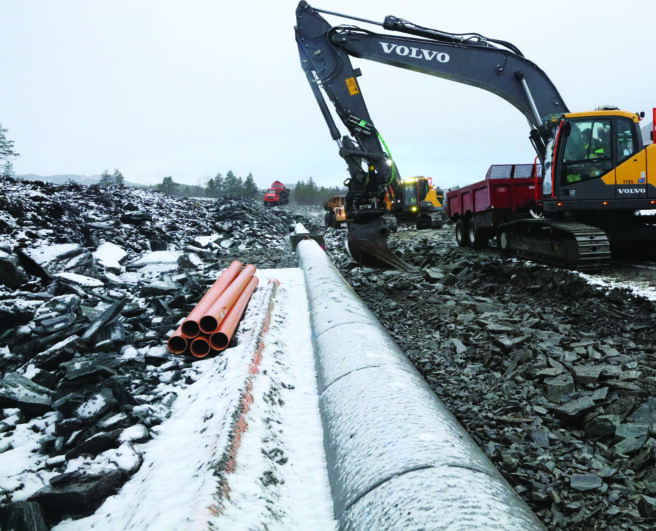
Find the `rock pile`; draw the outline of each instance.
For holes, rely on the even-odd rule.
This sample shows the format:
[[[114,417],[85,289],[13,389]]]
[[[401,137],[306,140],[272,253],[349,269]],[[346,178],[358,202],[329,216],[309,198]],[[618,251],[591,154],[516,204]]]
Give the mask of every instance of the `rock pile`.
[[[493,253],[479,253],[454,247],[451,228],[439,231],[403,233],[391,241],[391,247],[407,261],[422,268],[417,274],[357,269],[336,250],[333,254],[347,280],[367,303],[428,382],[509,481],[550,528],[605,529],[653,529],[656,517],[656,336],[654,303],[623,290],[594,288],[577,273],[499,258]]]
[[[313,227],[312,221],[281,208],[266,208],[233,196],[211,201],[172,197],[154,192],[92,186],[23,183],[5,179],[0,181],[0,416],[0,528],[44,529],[64,519],[92,513],[108,495],[113,494],[141,465],[140,443],[147,441],[168,414],[178,394],[193,381],[196,372],[190,360],[169,354],[165,348],[166,338],[228,264],[236,259],[265,268],[292,266],[296,264],[287,242],[290,225],[297,222]]]
[[[90,513],[127,480],[141,465],[140,444],[154,435],[180,393],[197,377],[196,363],[167,354],[164,341],[225,266],[236,259],[265,268],[296,266],[287,241],[290,225],[299,222],[316,232],[323,216],[292,212],[291,208],[267,208],[232,197],[212,201],[177,198],[147,191],[0,180],[0,470],[0,528],[46,529],[62,519]],[[419,269],[415,274],[357,268],[343,251],[344,231],[326,230],[327,249],[347,280],[362,297],[440,397],[549,528],[602,529],[653,529],[656,503],[656,336],[654,303],[623,290],[592,287],[581,275],[456,247],[450,227],[434,231],[401,230],[391,238],[391,247]]]

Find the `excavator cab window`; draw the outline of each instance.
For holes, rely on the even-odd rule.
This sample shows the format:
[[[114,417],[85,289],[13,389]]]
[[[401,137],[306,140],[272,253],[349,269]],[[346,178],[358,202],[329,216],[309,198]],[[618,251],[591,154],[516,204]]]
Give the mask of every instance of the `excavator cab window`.
[[[408,182],[404,183],[404,206],[418,206],[417,195],[417,186],[416,182],[412,181],[413,182]]]
[[[634,134],[634,128],[631,120],[624,118],[617,118],[617,139],[616,150],[618,158],[618,164],[624,161],[630,157],[640,149],[639,145],[636,141],[638,140]]]
[[[417,180],[417,191],[418,201],[420,202],[424,201],[429,192],[429,183],[427,179],[421,179]]]
[[[601,177],[612,169],[611,119],[585,118],[570,121],[571,126],[564,140],[562,166],[561,174],[564,186]]]
[[[429,184],[427,179],[423,178],[418,178],[404,182],[403,186],[404,190],[404,195],[403,202],[405,207],[412,207],[419,206],[425,199],[429,192]]]

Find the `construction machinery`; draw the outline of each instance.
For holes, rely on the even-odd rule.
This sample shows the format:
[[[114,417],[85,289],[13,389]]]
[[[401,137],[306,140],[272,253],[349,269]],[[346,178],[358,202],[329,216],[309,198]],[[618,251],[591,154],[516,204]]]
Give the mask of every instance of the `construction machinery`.
[[[324,205],[324,210],[326,211],[325,218],[325,226],[337,229],[341,228],[342,224],[347,222],[347,220],[344,202],[345,195],[338,195],[330,198]]]
[[[271,185],[265,194],[263,200],[264,206],[274,206],[288,204],[290,195],[290,190],[280,181],[276,180]]]
[[[384,267],[399,267],[387,244],[385,195],[389,187],[400,191],[402,181],[385,145],[369,114],[357,80],[362,71],[352,65],[350,57],[365,59],[474,86],[491,92],[511,103],[526,117],[531,127],[529,138],[537,154],[534,175],[534,196],[529,203],[503,222],[485,227],[493,232],[505,253],[574,269],[600,269],[609,263],[611,252],[653,248],[656,232],[648,217],[639,213],[656,209],[656,145],[643,145],[639,114],[604,107],[595,111],[571,113],[548,76],[512,43],[476,34],[455,34],[420,26],[393,16],[387,16],[382,23],[314,8],[302,0],[296,10],[296,38],[302,67],[332,136],[349,171],[345,201],[347,216],[351,219],[348,246],[353,257]],[[394,32],[381,34],[350,25],[331,26],[320,13],[358,20]],[[479,216],[465,212],[461,226],[468,234],[485,221]],[[336,124],[324,93],[350,134],[342,136]]]
[[[417,230],[442,227],[445,219],[444,208],[444,193],[441,189],[434,186],[430,177],[418,176],[414,177],[403,178],[398,186],[389,186],[384,199],[388,217],[392,216],[396,218],[391,223],[415,223]]]
[[[413,223],[418,230],[442,227],[446,219],[443,190],[434,186],[431,178],[419,176],[401,179],[400,187],[388,186],[384,199],[385,214],[382,219],[392,232],[396,232],[399,223]],[[342,224],[352,221],[347,217],[345,203],[345,195],[338,195],[330,198],[323,206],[326,211],[325,220],[325,227],[341,228]]]

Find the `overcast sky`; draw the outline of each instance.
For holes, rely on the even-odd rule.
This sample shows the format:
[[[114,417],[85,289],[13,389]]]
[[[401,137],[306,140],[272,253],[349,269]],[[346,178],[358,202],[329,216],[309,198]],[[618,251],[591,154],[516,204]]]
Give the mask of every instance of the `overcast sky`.
[[[129,181],[153,185],[169,174],[176,181],[195,185],[229,169],[244,178],[250,171],[261,188],[276,178],[291,184],[310,178],[325,186],[340,185],[348,175],[300,68],[294,33],[296,0],[92,0],[0,0],[1,73],[0,120],[21,156],[13,161],[16,173],[95,175],[118,167]],[[651,112],[656,103],[653,24],[656,19],[656,0],[553,0],[543,3],[509,0],[459,0],[454,2],[418,0],[313,0],[312,6],[379,21],[389,14],[448,32],[475,32],[512,42],[550,76],[570,110],[587,110],[609,103],[627,110]],[[444,187],[478,181],[491,163],[531,162],[535,156],[528,140],[529,127],[523,115],[504,100],[483,90],[355,58],[364,75],[358,80],[375,124],[383,135],[403,175],[428,175]],[[340,20],[326,16],[333,25]]]

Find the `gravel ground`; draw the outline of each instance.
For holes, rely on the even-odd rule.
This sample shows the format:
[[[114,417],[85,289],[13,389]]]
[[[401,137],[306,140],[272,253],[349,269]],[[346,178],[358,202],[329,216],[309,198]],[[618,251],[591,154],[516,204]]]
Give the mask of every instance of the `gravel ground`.
[[[509,481],[550,529],[653,529],[655,519],[656,473],[653,467],[655,453],[656,399],[655,309],[654,303],[625,289],[594,286],[577,273],[497,257],[494,249],[480,252],[456,247],[451,227],[435,231],[403,230],[390,238],[390,248],[422,269],[417,273],[384,272],[354,267],[337,244],[330,251],[346,279],[378,317],[426,380]],[[654,283],[649,270],[641,271],[641,283]],[[614,267],[615,278],[628,277],[627,269]]]

